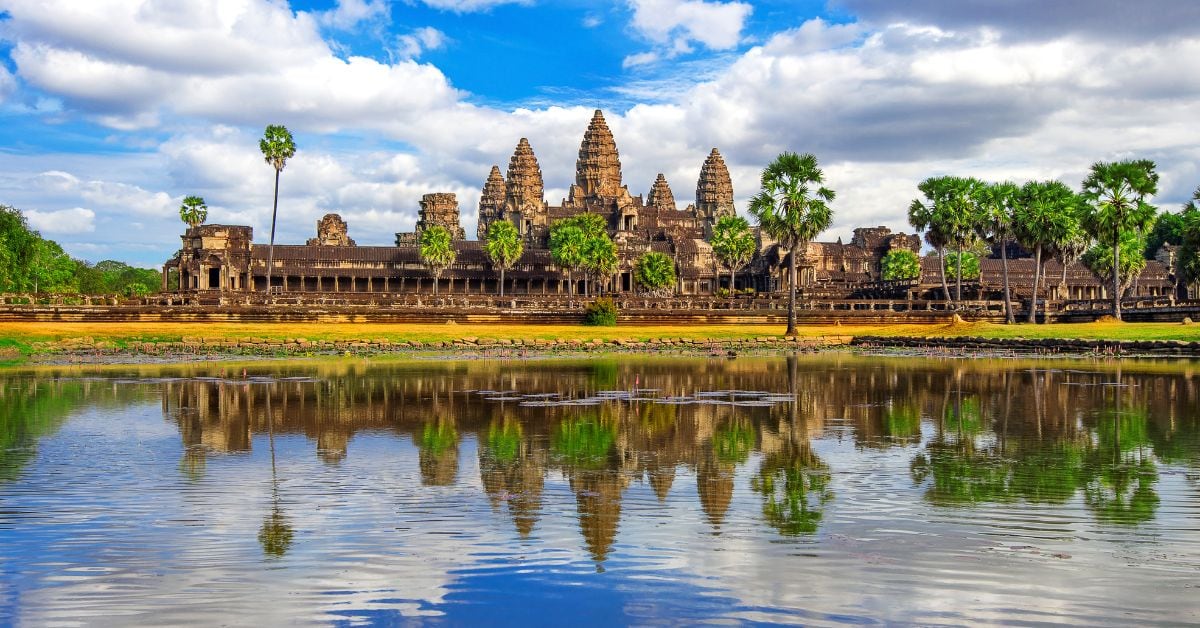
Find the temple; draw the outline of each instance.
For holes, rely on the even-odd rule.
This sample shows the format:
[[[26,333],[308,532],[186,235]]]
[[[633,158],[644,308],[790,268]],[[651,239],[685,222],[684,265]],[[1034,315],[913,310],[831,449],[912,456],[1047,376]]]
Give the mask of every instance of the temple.
[[[337,214],[327,214],[316,224],[316,236],[303,245],[275,245],[270,283],[267,287],[268,246],[254,243],[250,226],[206,224],[186,229],[180,251],[163,266],[163,290],[176,273],[180,293],[249,294],[367,293],[376,295],[435,292],[446,294],[492,294],[498,291],[499,274],[492,267],[481,245],[489,226],[496,221],[510,221],[526,241],[525,253],[505,276],[505,294],[556,295],[584,292],[583,280],[554,265],[548,246],[550,227],[557,221],[585,213],[603,216],[618,251],[619,269],[602,284],[611,293],[636,292],[632,266],[646,251],[662,252],[676,263],[676,295],[704,295],[731,288],[759,293],[787,290],[790,251],[754,227],[757,249],[749,265],[732,274],[718,267],[710,242],[715,221],[737,212],[731,176],[720,151],[714,147],[699,166],[693,202],[681,210],[666,176],[658,174],[645,195],[633,195],[624,181],[616,141],[601,111],[596,109],[584,133],[578,153],[575,182],[556,206],[546,201],[541,165],[529,140],[520,138],[504,172],[495,164],[485,178],[478,203],[476,240],[466,240],[457,199],[451,192],[423,195],[414,231],[395,234],[394,246],[358,246],[349,236],[348,224]],[[814,298],[908,297],[925,299],[940,293],[941,267],[936,258],[925,257],[918,282],[882,282],[880,259],[895,249],[921,251],[919,236],[894,232],[883,226],[855,229],[850,242],[812,242],[797,253],[798,287]],[[1106,299],[1107,284],[1078,263],[1064,271],[1052,262],[1047,270],[1050,277],[1062,276],[1056,298]],[[418,247],[420,233],[435,225],[449,230],[458,257],[437,279],[422,262]],[[1171,259],[1151,260],[1132,289],[1135,296],[1159,296],[1178,292]],[[999,260],[984,259],[981,278],[968,286],[977,298],[996,298],[1001,283]],[[1014,298],[1021,298],[1032,277],[1032,259],[1010,260]]]

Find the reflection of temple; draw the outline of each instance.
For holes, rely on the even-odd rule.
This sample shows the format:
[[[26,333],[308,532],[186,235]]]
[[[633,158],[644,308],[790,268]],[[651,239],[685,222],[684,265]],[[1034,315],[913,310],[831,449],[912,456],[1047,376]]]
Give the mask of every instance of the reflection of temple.
[[[332,465],[352,455],[358,432],[392,433],[414,443],[423,486],[465,485],[459,452],[466,442],[475,444],[483,490],[495,511],[509,518],[522,538],[538,534],[548,478],[563,477],[573,493],[584,549],[598,563],[610,556],[621,531],[622,500],[630,486],[644,481],[660,501],[686,499],[695,504],[697,515],[717,532],[727,522],[738,491],[752,490],[763,504],[763,517],[783,534],[810,534],[821,525],[823,505],[830,499],[830,467],[810,443],[833,432],[864,448],[899,448],[913,459],[913,482],[928,486],[928,498],[937,505],[990,500],[1060,500],[1080,493],[1105,520],[1135,522],[1153,510],[1155,471],[1146,452],[1172,455],[1200,437],[1200,385],[1194,373],[1168,374],[1046,369],[1013,363],[890,361],[881,363],[846,355],[765,360],[711,361],[702,370],[659,361],[568,364],[459,363],[321,366],[313,379],[265,382],[172,380],[162,384],[164,415],[177,425],[185,446],[185,471],[204,473],[198,454],[249,451],[253,436],[303,434],[313,443],[313,453]],[[648,402],[614,402],[595,407],[562,406],[530,408],[467,391],[498,390],[579,398],[633,386],[635,380],[667,397],[719,390],[794,391],[796,402],[756,408],[716,404],[667,405]],[[683,468],[695,473],[696,490],[680,492],[675,474]],[[736,482],[735,470],[756,463],[749,488]],[[1119,380],[1136,386],[1105,385]]]

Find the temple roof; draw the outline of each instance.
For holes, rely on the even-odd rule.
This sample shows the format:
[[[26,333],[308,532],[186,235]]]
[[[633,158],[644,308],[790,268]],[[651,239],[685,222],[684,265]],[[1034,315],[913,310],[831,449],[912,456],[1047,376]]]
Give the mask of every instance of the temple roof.
[[[533,204],[539,205],[543,204],[544,188],[542,173],[535,154],[531,146],[526,138],[521,138],[509,162],[506,181],[506,200],[510,209],[518,211]]]
[[[583,198],[596,197],[614,197],[619,195],[622,185],[620,160],[614,138],[601,111],[597,109],[584,135],[579,152],[577,164],[576,183],[582,189]]]

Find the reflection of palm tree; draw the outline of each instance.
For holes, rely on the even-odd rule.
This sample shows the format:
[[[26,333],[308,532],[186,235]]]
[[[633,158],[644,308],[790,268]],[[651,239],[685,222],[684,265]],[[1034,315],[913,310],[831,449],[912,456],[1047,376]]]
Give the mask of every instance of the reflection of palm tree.
[[[458,433],[452,420],[439,416],[435,421],[424,425],[419,448],[419,465],[423,484],[429,486],[449,486],[455,482],[458,468]]]
[[[479,461],[481,480],[493,508],[499,509],[501,501],[505,502],[518,532],[522,537],[528,537],[539,517],[544,479],[543,468],[538,459],[538,455],[524,440],[523,428],[519,422],[507,417],[498,423],[494,421],[489,427],[487,436],[479,450]]]
[[[824,505],[834,497],[830,485],[831,475],[828,466],[813,452],[808,442],[799,445],[789,444],[782,451],[766,456],[756,477],[752,479],[751,487],[763,496],[763,514],[767,523],[785,535],[797,535],[812,534],[818,530],[823,514]]]
[[[1149,414],[1144,408],[1123,412],[1119,409],[1104,413],[1100,418],[1098,426],[1098,446],[1085,463],[1090,472],[1084,491],[1085,501],[1100,521],[1122,524],[1140,524],[1154,518],[1160,500],[1153,486],[1157,479],[1157,467],[1146,451],[1150,442],[1148,430]],[[1115,394],[1120,397],[1119,389]]]
[[[268,387],[267,392],[267,420],[269,436],[272,478],[272,510],[265,518],[258,535],[258,540],[267,556],[273,558],[281,558],[291,546],[294,534],[289,522],[282,510],[279,496],[275,449],[273,430],[273,416],[271,408],[271,391]]]

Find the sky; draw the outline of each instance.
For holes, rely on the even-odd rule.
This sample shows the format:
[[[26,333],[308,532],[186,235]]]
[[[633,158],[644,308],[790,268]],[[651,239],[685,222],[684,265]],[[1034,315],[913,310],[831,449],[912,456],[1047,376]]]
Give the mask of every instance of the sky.
[[[249,224],[263,242],[270,226],[274,173],[258,150],[265,125],[284,124],[296,135],[297,152],[282,172],[277,243],[302,243],[324,213],[340,212],[358,244],[392,244],[395,232],[412,230],[423,193],[456,192],[467,234],[474,234],[478,195],[493,163],[504,169],[520,137],[528,137],[538,157],[551,205],[566,197],[583,133],[595,108],[603,109],[620,151],[625,183],[634,195],[647,193],[657,174],[664,173],[681,208],[691,203],[699,170],[711,147],[719,148],[731,170],[738,210],[743,214],[765,164],[782,151],[813,152],[836,194],[833,226],[821,239],[849,238],[853,227],[882,225],[910,232],[904,216],[922,178],[943,174],[971,175],[993,180],[1059,179],[1076,188],[1093,162],[1137,157],[1155,160],[1162,178],[1154,203],[1174,211],[1200,183],[1200,2],[1080,0],[796,0],[623,0],[96,0],[0,0],[0,203],[20,207],[34,227],[82,260],[118,259],[153,269],[180,247],[179,204],[187,194],[206,198],[210,223]]]

